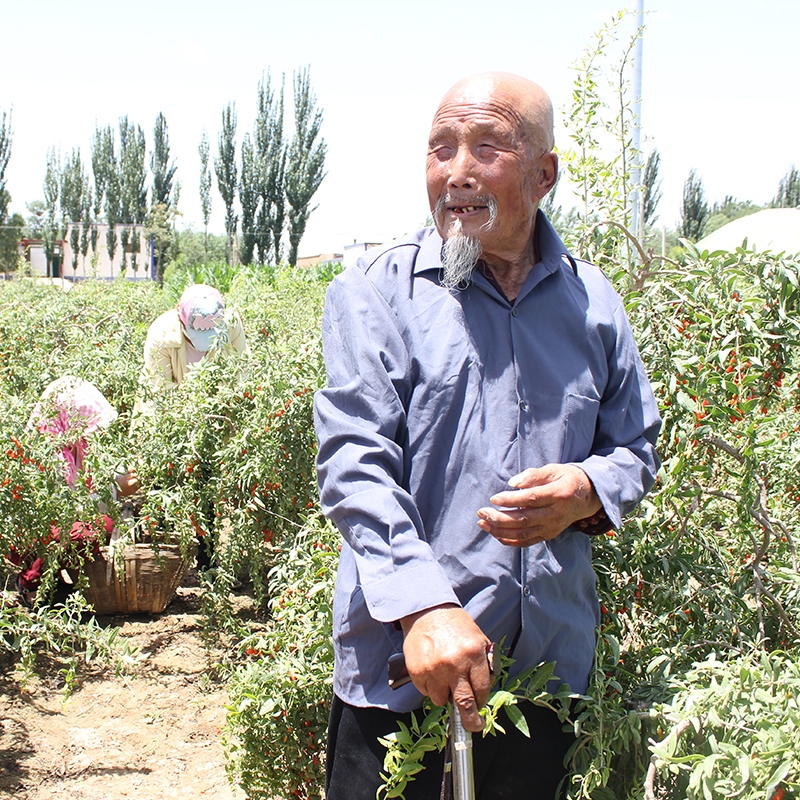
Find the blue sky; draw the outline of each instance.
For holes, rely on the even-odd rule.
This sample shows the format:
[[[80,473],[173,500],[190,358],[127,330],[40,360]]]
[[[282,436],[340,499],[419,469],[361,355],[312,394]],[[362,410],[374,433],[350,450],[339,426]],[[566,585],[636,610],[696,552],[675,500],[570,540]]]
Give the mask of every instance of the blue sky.
[[[123,4],[85,0],[76,4],[43,0],[32,7],[8,2],[3,13],[4,36],[0,110],[13,110],[13,149],[7,175],[13,210],[25,213],[25,203],[41,198],[48,147],[58,147],[64,155],[77,145],[87,160],[94,126],[116,125],[123,114],[143,127],[149,143],[156,114],[165,114],[182,189],[180,206],[184,224],[202,228],[198,194],[199,160],[197,146],[205,128],[214,147],[223,109],[229,101],[236,101],[240,134],[252,128],[257,87],[263,71],[270,71],[274,84],[284,73],[289,97],[293,71],[307,65],[324,117],[323,133],[328,144],[327,175],[299,255],[333,251],[352,241],[384,241],[420,226],[428,213],[424,184],[424,156],[428,127],[436,105],[448,87],[463,76],[488,69],[503,69],[533,78],[551,94],[558,117],[569,101],[575,73],[570,69],[604,23],[623,6],[603,0],[565,0],[561,3],[467,0],[452,5],[420,0],[391,3],[369,0],[275,2],[271,0],[185,3],[166,0]],[[779,180],[793,163],[800,165],[797,34],[800,29],[800,5],[792,0],[644,0],[646,29],[643,48],[642,117],[645,150],[659,148],[663,196],[658,210],[660,222],[673,227],[678,220],[682,186],[691,168],[697,168],[711,202],[729,195],[763,204],[776,194]],[[222,232],[223,202],[215,192],[211,230]],[[562,130],[557,130],[557,145],[568,146]]]

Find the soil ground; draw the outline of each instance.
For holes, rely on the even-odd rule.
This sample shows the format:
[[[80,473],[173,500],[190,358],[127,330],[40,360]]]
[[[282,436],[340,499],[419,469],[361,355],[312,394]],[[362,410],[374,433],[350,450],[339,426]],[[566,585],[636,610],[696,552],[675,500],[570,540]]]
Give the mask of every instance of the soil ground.
[[[127,675],[115,676],[113,670],[88,667],[78,674],[78,686],[66,702],[57,674],[58,664],[23,685],[17,672],[0,671],[0,797],[21,800],[140,798],[148,800],[212,797],[216,800],[244,800],[245,794],[227,780],[221,736],[228,699],[223,683],[215,682],[209,666],[220,661],[221,651],[207,651],[201,638],[200,591],[190,577],[179,590],[175,598],[160,615],[97,617],[102,626],[117,626],[144,658],[140,666]],[[237,616],[253,618],[253,602],[245,591],[236,591],[231,597]]]

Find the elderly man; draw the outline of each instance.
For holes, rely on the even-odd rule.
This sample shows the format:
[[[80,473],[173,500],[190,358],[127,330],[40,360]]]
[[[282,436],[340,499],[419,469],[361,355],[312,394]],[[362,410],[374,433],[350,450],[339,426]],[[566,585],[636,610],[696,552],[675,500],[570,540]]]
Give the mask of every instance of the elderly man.
[[[587,689],[599,617],[589,535],[617,527],[653,484],[659,463],[654,448],[661,421],[620,300],[599,269],[572,257],[538,207],[558,177],[551,103],[539,85],[506,73],[488,73],[461,80],[445,96],[434,116],[427,155],[427,188],[435,226],[371,252],[331,283],[322,327],[329,387],[317,394],[318,472],[323,510],[338,526],[344,539],[334,601],[335,672],[328,759],[327,800],[374,799],[383,752],[375,738],[397,729],[397,720],[421,704],[423,693],[440,705],[452,694],[467,729],[481,730],[479,711],[491,688],[485,647],[504,640],[514,659],[514,673],[553,660],[558,678],[580,693]],[[565,771],[563,760],[571,740],[550,711],[525,707],[531,733],[475,739],[476,788],[479,798],[553,798]],[[405,798],[437,798],[442,761],[432,763],[409,787]],[[401,650],[414,683],[392,693],[387,686],[386,660]]]

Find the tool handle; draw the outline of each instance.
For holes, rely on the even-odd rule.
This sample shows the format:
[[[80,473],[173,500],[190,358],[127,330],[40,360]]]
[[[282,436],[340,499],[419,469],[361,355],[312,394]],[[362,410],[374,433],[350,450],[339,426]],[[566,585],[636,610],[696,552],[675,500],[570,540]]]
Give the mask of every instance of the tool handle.
[[[472,734],[463,727],[460,713],[451,697],[450,708],[452,776],[453,782],[454,800],[475,800],[472,740]]]

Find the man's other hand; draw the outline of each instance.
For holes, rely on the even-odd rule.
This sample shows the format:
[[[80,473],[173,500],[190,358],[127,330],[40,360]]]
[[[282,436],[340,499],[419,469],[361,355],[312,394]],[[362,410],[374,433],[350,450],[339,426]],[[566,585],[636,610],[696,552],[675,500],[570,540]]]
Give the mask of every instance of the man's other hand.
[[[406,666],[416,688],[438,705],[445,705],[452,695],[466,729],[475,732],[482,730],[484,724],[478,710],[487,702],[492,680],[487,659],[487,650],[490,642],[473,620],[461,607],[447,604],[411,615],[400,620],[404,635],[404,651]]]
[[[493,495],[490,500],[494,507],[481,508],[478,512],[478,525],[504,544],[519,547],[526,547],[555,537],[576,521],[592,516],[601,509],[601,503],[588,476],[580,469],[572,465],[549,464],[541,468],[530,468],[511,478],[509,483],[514,489]]]

